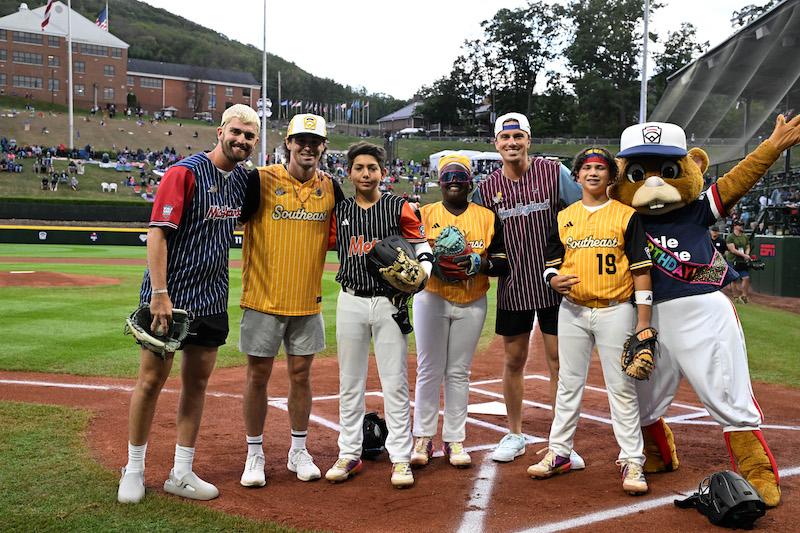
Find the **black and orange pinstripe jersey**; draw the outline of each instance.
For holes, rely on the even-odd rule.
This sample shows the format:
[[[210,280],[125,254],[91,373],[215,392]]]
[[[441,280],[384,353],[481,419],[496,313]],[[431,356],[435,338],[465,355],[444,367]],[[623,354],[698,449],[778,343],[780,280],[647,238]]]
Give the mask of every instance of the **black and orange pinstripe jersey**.
[[[459,215],[451,214],[441,202],[422,206],[420,210],[423,224],[426,228],[428,239],[432,247],[442,230],[448,226],[455,226],[464,234],[473,251],[479,254],[484,261],[489,254],[494,259],[506,259],[506,254],[503,239],[503,233],[495,214],[491,210],[471,202],[465,211]],[[456,282],[445,282],[433,275],[427,283],[426,289],[437,294],[448,301],[460,304],[470,303],[482,297],[489,288],[489,279],[487,275],[480,273],[470,278]]]
[[[253,309],[265,313],[289,316],[302,316],[320,312],[321,282],[333,209],[335,204],[335,187],[330,177],[319,172],[303,183],[290,175],[284,166],[278,164],[259,168],[260,192],[258,208],[245,225],[242,253],[243,260],[241,308]]]
[[[599,299],[619,302],[629,300],[633,293],[633,282],[631,271],[650,267],[652,263],[647,248],[646,236],[639,217],[634,209],[615,200],[611,200],[596,210],[577,202],[558,213],[557,222],[550,235],[546,252],[545,268],[557,268],[560,275],[577,275],[580,282],[572,287],[570,295],[574,300],[585,301]]]

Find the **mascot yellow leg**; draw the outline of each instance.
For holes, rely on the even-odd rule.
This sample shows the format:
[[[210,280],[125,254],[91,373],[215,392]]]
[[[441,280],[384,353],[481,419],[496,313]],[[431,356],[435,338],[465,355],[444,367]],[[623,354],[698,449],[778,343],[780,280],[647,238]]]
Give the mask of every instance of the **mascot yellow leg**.
[[[753,485],[766,504],[772,507],[777,506],[780,502],[781,495],[778,470],[773,456],[761,432],[762,431],[733,431],[724,433],[734,469]]]
[[[646,457],[644,468],[644,473],[651,473],[673,471],[677,469],[679,465],[679,461],[672,431],[666,423],[663,418],[659,418],[655,423],[642,427],[645,446],[644,452]]]

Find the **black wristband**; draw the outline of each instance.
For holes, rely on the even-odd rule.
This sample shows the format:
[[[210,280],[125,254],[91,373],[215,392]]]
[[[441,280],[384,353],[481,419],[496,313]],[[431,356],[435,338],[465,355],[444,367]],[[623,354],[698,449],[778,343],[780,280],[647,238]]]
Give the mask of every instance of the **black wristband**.
[[[434,262],[434,255],[429,252],[424,252],[417,256],[418,261],[422,262],[423,261],[427,261],[433,264]]]

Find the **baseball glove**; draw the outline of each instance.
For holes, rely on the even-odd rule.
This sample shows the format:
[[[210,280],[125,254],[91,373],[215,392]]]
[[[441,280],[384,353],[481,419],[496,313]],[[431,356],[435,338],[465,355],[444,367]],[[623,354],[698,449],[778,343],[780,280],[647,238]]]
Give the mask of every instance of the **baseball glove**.
[[[367,262],[368,270],[375,278],[402,293],[413,294],[421,291],[424,287],[427,277],[419,261],[415,260],[415,253],[413,247],[404,239],[397,235],[392,235],[378,242],[367,255]]]
[[[132,334],[136,342],[162,358],[166,358],[166,354],[175,352],[189,333],[190,320],[188,312],[181,309],[172,309],[172,320],[166,333],[151,331],[152,319],[149,304],[143,304],[128,317],[124,329],[124,334]]]
[[[648,327],[632,335],[626,340],[621,357],[621,361],[622,371],[629,376],[638,380],[648,380],[654,369],[657,343],[657,332],[653,327]]]
[[[471,246],[466,241],[464,234],[456,226],[447,226],[441,231],[434,244],[433,248],[434,262],[433,273],[439,278],[447,282],[455,282],[464,280],[479,273],[481,260],[480,255],[473,252]]]

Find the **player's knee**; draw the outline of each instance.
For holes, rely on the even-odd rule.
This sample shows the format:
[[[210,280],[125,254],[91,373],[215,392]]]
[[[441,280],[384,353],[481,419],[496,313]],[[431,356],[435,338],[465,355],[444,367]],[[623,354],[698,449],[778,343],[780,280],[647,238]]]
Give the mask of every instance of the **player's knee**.
[[[507,354],[505,361],[505,370],[506,374],[521,374],[524,370],[527,361],[527,357],[523,356],[510,356]]]
[[[310,378],[310,368],[304,367],[306,368],[294,369],[289,374],[290,381],[292,386],[296,386],[303,387],[308,385]]]

